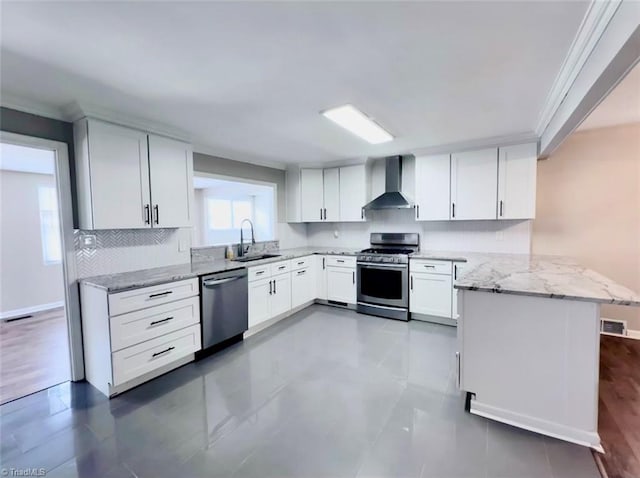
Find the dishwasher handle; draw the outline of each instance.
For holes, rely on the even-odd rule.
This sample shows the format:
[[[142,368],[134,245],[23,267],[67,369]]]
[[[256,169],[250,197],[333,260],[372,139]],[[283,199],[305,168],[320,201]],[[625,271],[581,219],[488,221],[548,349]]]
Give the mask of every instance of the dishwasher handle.
[[[206,280],[202,282],[203,287],[211,288],[227,283],[237,280],[241,279],[245,276],[235,276],[237,277],[225,278],[227,279],[211,280]]]

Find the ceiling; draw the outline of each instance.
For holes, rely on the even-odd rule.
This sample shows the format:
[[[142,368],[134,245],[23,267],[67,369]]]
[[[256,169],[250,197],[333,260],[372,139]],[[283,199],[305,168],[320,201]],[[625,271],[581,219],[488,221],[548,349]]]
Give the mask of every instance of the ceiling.
[[[545,101],[589,4],[585,1],[479,2],[456,2],[3,2],[1,91],[5,98],[23,98],[48,108],[63,109],[76,102],[116,111],[123,117],[142,118],[187,132],[198,151],[238,160],[270,164],[323,162],[409,152],[419,149],[498,136],[533,133]],[[351,102],[396,136],[390,144],[370,145],[321,116],[319,111]]]
[[[55,173],[55,155],[53,151],[4,143],[0,143],[0,170],[34,173],[51,175]]]
[[[611,92],[593,111],[581,125],[576,129],[579,131],[631,123],[640,122],[640,62],[626,76]]]

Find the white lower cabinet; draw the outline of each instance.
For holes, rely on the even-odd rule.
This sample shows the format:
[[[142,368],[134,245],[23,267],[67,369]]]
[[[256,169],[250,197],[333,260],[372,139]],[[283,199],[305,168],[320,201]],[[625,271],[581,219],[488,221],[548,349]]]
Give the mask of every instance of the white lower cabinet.
[[[272,286],[271,277],[250,282],[248,283],[248,324],[250,328],[261,323],[271,318],[271,304]]]
[[[292,306],[290,261],[279,261],[266,266],[257,266],[249,268],[248,302],[249,327],[253,327],[284,313],[288,312]]]
[[[326,256],[318,255],[315,256],[316,262],[316,298],[322,300],[328,300],[327,289],[327,271]]]
[[[348,304],[355,304],[357,301],[356,273],[356,267],[345,267],[327,266],[327,300]]]
[[[316,297],[316,286],[315,267],[311,265],[302,269],[296,270],[291,273],[291,304],[292,308],[300,307],[304,304],[314,300]]]
[[[452,308],[453,290],[452,263],[448,261],[426,260],[410,260],[409,307],[411,314],[418,314],[411,317],[420,320],[429,320],[425,316],[435,317],[447,319],[454,317]]]
[[[82,327],[86,380],[107,396],[113,396],[181,365],[192,359],[194,353],[201,349],[200,312],[198,278],[113,293],[86,283],[81,284]]]
[[[428,273],[412,273],[410,276],[410,309],[412,313],[416,313],[438,317],[451,318],[452,310],[451,305],[452,297],[451,293],[452,289],[452,279],[450,275],[444,275]]]

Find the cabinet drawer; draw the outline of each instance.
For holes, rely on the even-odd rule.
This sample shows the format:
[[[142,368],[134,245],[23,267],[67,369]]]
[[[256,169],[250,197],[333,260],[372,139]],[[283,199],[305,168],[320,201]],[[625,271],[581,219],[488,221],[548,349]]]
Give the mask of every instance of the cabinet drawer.
[[[356,256],[326,256],[327,262],[327,266],[341,267],[345,267],[356,268]]]
[[[310,256],[301,257],[299,258],[293,259],[290,261],[291,265],[291,270],[294,271],[308,267],[313,264],[314,256],[310,255]]]
[[[200,322],[200,310],[199,297],[194,297],[117,316],[110,319],[111,348],[114,352],[186,327]]]
[[[410,272],[418,272],[438,274],[451,275],[452,273],[452,263],[449,261],[425,260],[415,260],[411,259],[410,262]]]
[[[250,267],[248,270],[248,280],[249,282],[262,279],[267,278],[271,276],[271,264],[264,264],[266,265]]]
[[[198,279],[194,278],[150,287],[141,288],[109,295],[108,299],[109,307],[109,315],[113,316],[171,302],[182,299],[199,295]]]
[[[271,268],[271,275],[273,276],[284,273],[289,272],[291,268],[291,265],[289,260],[285,260],[287,261],[281,261],[274,263],[270,264]]]
[[[194,325],[116,352],[112,354],[113,374],[113,385],[117,386],[200,350],[201,346],[200,329],[199,325]]]

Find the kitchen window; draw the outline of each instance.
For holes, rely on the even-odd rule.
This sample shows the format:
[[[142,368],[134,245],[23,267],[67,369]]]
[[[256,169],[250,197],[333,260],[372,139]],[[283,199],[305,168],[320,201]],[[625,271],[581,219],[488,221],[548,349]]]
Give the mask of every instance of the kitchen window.
[[[56,187],[38,187],[39,199],[40,220],[43,260],[45,265],[61,263],[62,258],[60,232],[58,205]]]
[[[214,230],[221,230],[240,229],[241,224],[244,219],[248,219],[253,221],[253,201],[249,199],[247,200],[233,200],[208,198],[207,203],[208,221],[209,229]]]

